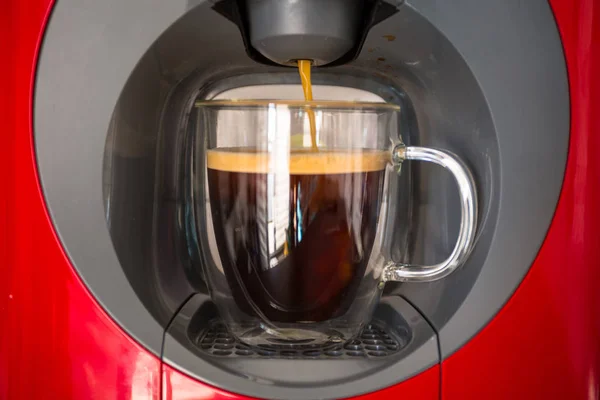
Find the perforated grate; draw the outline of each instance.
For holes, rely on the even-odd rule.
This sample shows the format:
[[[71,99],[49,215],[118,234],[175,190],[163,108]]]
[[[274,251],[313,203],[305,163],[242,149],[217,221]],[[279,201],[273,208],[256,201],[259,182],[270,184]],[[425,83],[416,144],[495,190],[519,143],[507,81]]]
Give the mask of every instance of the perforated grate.
[[[402,328],[398,331],[393,331],[375,323],[371,323],[365,327],[358,338],[354,340],[324,348],[318,346],[306,344],[292,349],[288,346],[278,345],[251,347],[237,341],[229,334],[222,323],[214,323],[208,328],[201,332],[197,337],[197,345],[205,352],[213,356],[222,357],[282,358],[287,359],[291,358],[295,359],[304,358],[311,359],[330,358],[379,358],[389,356],[396,353],[408,344],[409,334],[407,330]]]

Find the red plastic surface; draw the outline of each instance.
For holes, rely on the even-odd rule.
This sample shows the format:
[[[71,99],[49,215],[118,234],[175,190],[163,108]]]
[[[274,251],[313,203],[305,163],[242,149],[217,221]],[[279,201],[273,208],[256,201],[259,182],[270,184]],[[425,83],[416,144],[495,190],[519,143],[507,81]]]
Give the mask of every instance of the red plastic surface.
[[[31,109],[36,51],[51,0],[13,1],[3,2],[0,14],[0,55],[0,111],[3,124],[0,169],[3,190],[0,228],[0,399],[159,399],[161,385],[160,362],[120,330],[89,294],[70,265],[55,234],[41,195],[32,147]],[[501,312],[469,343],[443,363],[443,399],[600,399],[600,296],[596,287],[600,281],[600,157],[595,154],[600,148],[600,120],[594,116],[600,108],[600,3],[596,0],[551,0],[563,39],[568,64],[572,107],[572,128],[566,179],[556,215],[540,253],[525,280]],[[197,382],[165,365],[162,383],[165,399],[244,399]],[[358,398],[371,400],[393,398],[424,399],[439,397],[439,369],[435,367],[394,387]]]
[[[0,400],[67,399],[156,399],[160,398],[160,360],[149,354],[124,333],[104,312],[90,295],[71,267],[56,237],[43,202],[36,174],[32,143],[32,81],[37,48],[41,30],[49,10],[50,0],[22,1],[2,2],[0,14],[0,38],[1,48],[0,77],[1,118],[2,122],[0,169],[3,190],[0,247],[0,390]]]
[[[162,400],[211,400],[252,399],[245,397],[241,397],[221,390],[216,388],[210,387],[187,376],[167,365],[163,365],[163,393]]]
[[[434,400],[439,400],[440,395],[439,390],[439,367],[435,366],[408,380],[398,385],[369,394],[353,397],[349,400],[405,399]],[[243,399],[217,389],[213,389],[187,376],[167,365],[163,366],[163,400],[220,400]]]
[[[539,254],[525,279],[501,312],[470,342],[442,364],[442,387],[444,400],[495,399],[600,399],[600,120],[598,116],[600,109],[600,3],[596,0],[551,0],[562,38],[567,60],[571,98],[571,135],[566,177],[554,220]]]

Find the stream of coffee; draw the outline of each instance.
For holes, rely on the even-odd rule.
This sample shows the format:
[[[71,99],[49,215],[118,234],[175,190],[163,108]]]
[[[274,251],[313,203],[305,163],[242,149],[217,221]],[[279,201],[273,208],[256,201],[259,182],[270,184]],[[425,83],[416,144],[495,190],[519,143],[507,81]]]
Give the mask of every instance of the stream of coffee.
[[[311,72],[311,66],[312,62],[309,60],[298,60],[298,67],[305,101],[312,101],[313,99],[312,93]],[[314,111],[311,107],[306,110],[309,121],[311,140],[311,148],[314,152],[318,152],[318,149],[316,133],[316,123]]]

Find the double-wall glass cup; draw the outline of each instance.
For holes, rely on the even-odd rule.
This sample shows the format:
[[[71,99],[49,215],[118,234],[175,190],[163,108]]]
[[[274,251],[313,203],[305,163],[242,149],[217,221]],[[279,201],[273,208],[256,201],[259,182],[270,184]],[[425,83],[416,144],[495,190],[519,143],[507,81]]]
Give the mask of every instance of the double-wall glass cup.
[[[196,103],[197,133],[192,156],[196,229],[201,240],[202,268],[211,296],[228,330],[239,340],[250,345],[325,346],[355,338],[370,320],[386,281],[421,282],[444,278],[463,264],[473,244],[476,227],[476,193],[470,172],[455,155],[439,149],[405,146],[398,130],[399,106],[384,103],[328,102],[242,100],[238,101],[205,101]],[[394,201],[388,192],[388,182],[407,159],[432,162],[449,170],[455,178],[460,194],[460,227],[456,244],[448,258],[438,264],[421,266],[395,263],[387,259],[383,237],[396,227],[387,214],[389,204]]]

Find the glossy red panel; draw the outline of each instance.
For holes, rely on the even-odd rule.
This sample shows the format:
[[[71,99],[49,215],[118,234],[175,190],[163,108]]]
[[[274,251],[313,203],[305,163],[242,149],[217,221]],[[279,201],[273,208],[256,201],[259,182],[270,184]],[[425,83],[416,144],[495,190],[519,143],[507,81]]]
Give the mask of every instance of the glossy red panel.
[[[195,381],[165,366],[161,383],[160,362],[120,330],[89,294],[71,267],[55,235],[40,193],[32,148],[31,111],[32,82],[38,42],[51,0],[14,1],[3,2],[0,14],[0,89],[0,113],[3,123],[0,170],[3,191],[0,228],[0,399],[159,399],[162,382],[165,399],[244,399]],[[600,399],[600,298],[597,288],[600,283],[600,165],[600,120],[594,116],[600,108],[600,3],[596,0],[551,0],[564,43],[569,70],[572,110],[572,133],[566,179],[556,215],[543,247],[530,272],[507,305],[485,329],[463,348],[443,363],[443,399]],[[439,397],[439,368],[435,367],[399,385],[354,399],[434,399]]]
[[[539,254],[526,278],[507,304],[496,317],[480,334],[442,364],[443,398],[448,400],[489,399],[600,399],[600,259],[600,118],[600,3],[596,0],[551,0],[565,49],[569,75],[571,99],[571,136],[567,169],[563,189],[554,220]]]
[[[37,399],[160,399],[160,360],[148,353],[119,329],[91,297],[69,264],[50,223],[39,188],[32,147],[31,111],[33,73],[39,37],[51,3],[47,0],[3,2],[0,17],[2,52],[0,70],[2,109],[2,153],[0,169],[2,176],[2,201],[0,279],[0,400]]]
[[[440,369],[437,365],[397,385],[375,392],[351,398],[351,400],[372,400],[405,399],[410,400],[414,399],[423,400],[439,400],[440,396]]]
[[[354,397],[348,400],[376,400],[399,399],[439,400],[439,367],[435,366],[412,378],[402,383],[392,387],[372,393]],[[163,374],[163,400],[214,400],[237,399],[241,400],[250,398],[235,396],[217,389],[209,387],[175,370],[168,365],[164,365]]]
[[[245,399],[250,400],[254,398],[235,395],[199,382],[163,363],[163,400],[243,400]]]

